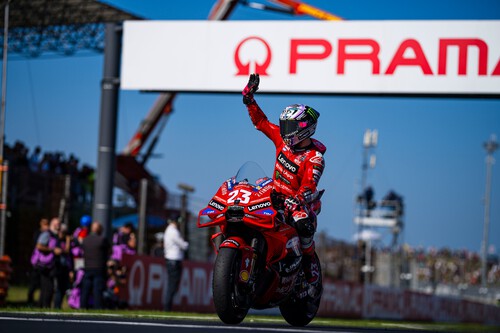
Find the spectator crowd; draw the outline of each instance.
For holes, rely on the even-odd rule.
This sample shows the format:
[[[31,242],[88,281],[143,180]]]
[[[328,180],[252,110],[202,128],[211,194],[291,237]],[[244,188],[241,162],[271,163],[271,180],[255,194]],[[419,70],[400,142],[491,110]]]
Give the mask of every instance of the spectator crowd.
[[[62,152],[42,152],[41,146],[36,146],[31,153],[22,141],[17,141],[11,146],[8,144],[5,145],[5,159],[7,159],[14,165],[18,167],[28,167],[33,172],[39,172],[57,174],[69,174],[76,175],[84,170],[79,168],[79,159],[72,154],[66,155]]]
[[[411,259],[415,260],[417,264],[417,278],[419,282],[427,283],[433,285],[441,284],[452,285],[462,285],[477,286],[481,285],[481,258],[478,253],[466,250],[452,250],[445,248],[441,249],[431,248],[425,250],[421,248],[414,249],[409,247],[405,249],[406,255]],[[488,264],[486,277],[488,285],[493,286],[500,287],[500,263],[497,255],[490,254],[487,259]]]
[[[70,175],[79,181],[75,183],[76,187],[72,189],[73,195],[81,201],[91,202],[95,172],[94,168],[86,164],[80,166],[80,162],[78,158],[72,154],[67,155],[60,151],[53,152],[48,151],[42,152],[41,146],[36,146],[31,152],[22,141],[16,141],[13,145],[5,144],[4,159],[8,160],[14,172],[21,173],[28,169],[33,174],[49,176]]]
[[[438,285],[454,286],[460,288],[474,286],[481,287],[481,258],[478,253],[464,249],[458,250],[452,250],[447,248],[437,249],[431,247],[427,249],[420,247],[414,248],[406,245],[396,252],[401,256],[401,262],[407,273],[410,267],[414,267],[414,274],[415,284],[421,286],[429,286],[434,288]],[[325,245],[322,261],[326,275],[335,280],[339,280],[355,282],[362,282],[362,276],[359,272],[365,260],[365,249],[361,246],[345,242],[332,240]],[[491,250],[487,260],[487,284],[492,287],[500,288],[500,257]],[[391,252],[388,248],[373,247],[372,252],[372,262],[375,263],[379,254]]]
[[[125,282],[125,267],[121,265],[123,254],[135,254],[136,248],[136,241],[135,232],[132,224],[126,224],[114,233],[112,244],[108,244],[107,240],[102,234],[102,225],[98,222],[92,222],[90,215],[83,215],[80,221],[80,225],[70,234],[66,225],[61,223],[57,217],[50,220],[43,218],[40,222],[40,228],[35,233],[34,237],[35,243],[31,259],[32,268],[28,293],[28,304],[39,307],[61,309],[65,296],[69,307],[76,309],[124,308],[127,304],[118,297],[119,289]],[[39,299],[35,302],[35,292],[40,288]]]

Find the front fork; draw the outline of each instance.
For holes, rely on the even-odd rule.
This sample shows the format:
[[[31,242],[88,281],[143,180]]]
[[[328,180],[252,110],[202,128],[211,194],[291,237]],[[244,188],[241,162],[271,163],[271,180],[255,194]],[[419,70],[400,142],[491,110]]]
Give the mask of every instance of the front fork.
[[[257,263],[259,256],[262,252],[260,242],[254,237],[251,242],[251,251],[244,251],[242,254],[242,260],[240,272],[240,283],[242,283],[243,291],[255,293],[255,283],[257,275]]]
[[[235,248],[241,251],[241,262],[238,277],[238,283],[240,290],[247,294],[255,292],[255,282],[258,274],[257,263],[259,259],[259,254],[262,254],[264,245],[262,241],[255,238],[253,238],[249,246],[242,237],[234,236],[230,236],[226,238],[226,235],[220,232],[212,236],[212,241],[216,252],[223,247]]]

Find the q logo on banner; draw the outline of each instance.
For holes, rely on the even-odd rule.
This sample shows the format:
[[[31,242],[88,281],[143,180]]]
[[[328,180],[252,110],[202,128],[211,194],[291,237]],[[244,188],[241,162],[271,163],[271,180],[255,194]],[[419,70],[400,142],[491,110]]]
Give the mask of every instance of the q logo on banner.
[[[130,270],[128,281],[128,287],[129,297],[128,304],[132,306],[142,306],[142,299],[144,290],[145,278],[145,268],[141,260],[136,260]]]
[[[240,50],[243,45],[249,41],[254,40],[258,41],[265,46],[266,52],[266,57],[263,63],[259,63],[254,59],[255,65],[255,70],[254,72],[258,74],[263,76],[267,76],[267,69],[271,62],[271,49],[268,44],[265,40],[259,37],[254,36],[250,36],[241,41],[238,45],[235,51],[234,55],[234,59],[238,72],[235,74],[238,76],[245,76],[250,74],[250,68],[251,60],[244,64],[240,58]]]

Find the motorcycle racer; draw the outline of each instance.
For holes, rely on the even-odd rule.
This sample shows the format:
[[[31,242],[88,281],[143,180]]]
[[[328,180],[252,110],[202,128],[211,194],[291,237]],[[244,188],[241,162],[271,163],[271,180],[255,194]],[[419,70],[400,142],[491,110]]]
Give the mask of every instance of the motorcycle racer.
[[[317,222],[316,216],[321,209],[320,194],[317,187],[325,166],[323,155],[327,148],[316,139],[311,138],[315,131],[320,114],[316,110],[309,106],[301,104],[294,104],[286,107],[282,112],[279,118],[279,126],[270,122],[255,100],[254,93],[258,90],[260,81],[259,74],[251,74],[248,83],[242,92],[243,96],[243,102],[246,106],[251,120],[255,127],[274,142],[276,149],[276,159],[273,176],[274,182],[274,190],[286,196],[285,207],[292,215],[292,222],[299,236],[303,253],[304,271],[310,285],[315,286],[319,278],[318,263],[315,254],[314,234],[316,230]]]

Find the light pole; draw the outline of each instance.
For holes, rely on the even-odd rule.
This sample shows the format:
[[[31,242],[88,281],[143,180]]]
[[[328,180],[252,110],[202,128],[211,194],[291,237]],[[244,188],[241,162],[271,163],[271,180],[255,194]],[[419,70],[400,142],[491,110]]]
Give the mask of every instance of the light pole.
[[[378,132],[375,128],[374,130],[366,129],[363,140],[363,159],[362,170],[361,189],[361,193],[363,193],[365,189],[366,185],[366,181],[368,168],[375,168],[376,158],[373,153],[370,157],[369,155],[371,148],[375,148],[377,144],[378,140]]]
[[[183,237],[187,240],[188,236],[187,218],[188,204],[188,193],[191,193],[195,191],[194,187],[190,185],[182,183],[181,182],[178,186],[178,187],[183,193],[181,197],[181,216],[180,216],[182,220],[182,228],[181,233]]]
[[[4,8],[4,33],[3,54],[2,73],[1,84],[2,88],[1,93],[0,127],[0,166],[2,170],[0,172],[0,188],[1,196],[0,212],[1,210],[0,219],[0,257],[4,255],[5,241],[6,216],[7,202],[7,174],[8,164],[4,162],[4,147],[5,125],[6,100],[7,78],[8,41],[9,17],[9,8],[10,0],[6,0]]]
[[[360,208],[358,211],[358,236],[362,235],[364,224],[364,218],[368,216],[369,201],[365,203],[366,207],[363,207],[363,196],[365,195],[367,174],[369,168],[375,168],[376,158],[374,154],[370,155],[371,150],[376,147],[378,140],[378,132],[375,128],[374,130],[367,129],[364,134],[363,141],[363,157],[362,168],[361,187],[360,196],[361,194]],[[364,276],[364,283],[368,285],[369,275],[371,272],[371,241],[361,241],[365,243],[365,263],[360,262],[360,266]],[[361,259],[361,252],[359,256]]]
[[[486,181],[484,203],[484,218],[483,235],[483,239],[481,247],[482,256],[481,277],[481,281],[482,291],[485,292],[487,291],[487,278],[486,274],[487,266],[487,257],[488,237],[489,231],[490,209],[491,180],[492,174],[492,166],[494,163],[493,153],[497,150],[499,146],[496,140],[496,135],[492,134],[489,140],[483,144],[484,147],[487,153],[486,164]]]
[[[4,10],[4,35],[3,52],[2,75],[2,87],[1,100],[0,123],[0,163],[4,162],[3,161],[4,147],[5,123],[6,94],[7,84],[7,71],[8,49],[8,42],[9,20],[9,8],[10,0],[5,1]]]

